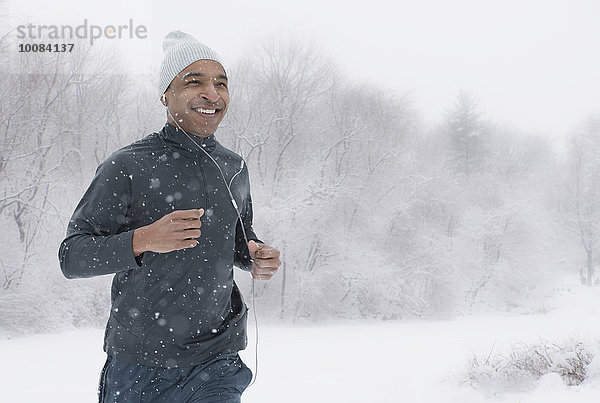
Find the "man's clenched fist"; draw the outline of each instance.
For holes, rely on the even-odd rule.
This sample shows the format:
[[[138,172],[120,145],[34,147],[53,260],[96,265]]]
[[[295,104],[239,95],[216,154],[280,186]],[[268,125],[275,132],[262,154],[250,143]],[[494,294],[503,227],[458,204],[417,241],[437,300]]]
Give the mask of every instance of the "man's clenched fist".
[[[162,253],[170,252],[176,250],[195,247],[199,242],[195,239],[200,237],[201,233],[200,228],[202,224],[200,218],[204,213],[204,209],[192,209],[190,210],[178,210],[168,214],[153,223],[135,230],[133,236],[132,242],[134,255],[137,256],[147,251]]]
[[[280,258],[280,251],[268,245],[258,244],[254,241],[250,240],[248,245],[251,258],[254,260],[251,271],[253,278],[263,280],[269,280],[277,271],[281,263]]]

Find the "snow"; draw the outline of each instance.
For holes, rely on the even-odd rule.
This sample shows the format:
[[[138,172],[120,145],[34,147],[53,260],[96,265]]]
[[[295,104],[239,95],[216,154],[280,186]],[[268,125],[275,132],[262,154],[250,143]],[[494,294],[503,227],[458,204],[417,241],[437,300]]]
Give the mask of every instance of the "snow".
[[[103,329],[80,329],[57,334],[43,334],[12,339],[0,339],[0,354],[3,358],[0,370],[0,400],[4,402],[93,402],[96,397],[97,382],[106,357],[102,349]]]
[[[600,323],[597,303],[588,309],[556,310],[549,314],[529,315],[494,315],[463,317],[452,320],[417,320],[381,322],[356,321],[315,326],[260,325],[258,380],[244,395],[243,402],[410,402],[484,402],[507,403],[600,402],[600,377],[596,376],[578,386],[566,386],[558,375],[546,374],[530,389],[518,393],[499,390],[475,389],[464,382],[468,363],[473,354],[487,354],[493,348],[499,350],[516,343],[534,343],[542,339],[562,340],[574,337],[586,341],[597,340],[600,335]],[[102,347],[103,329],[87,329],[70,330],[59,334],[48,334],[0,340],[0,355],[3,359],[0,371],[0,400],[8,402],[95,402],[99,375],[105,359]],[[254,370],[254,329],[250,325],[249,348],[240,354],[249,367]],[[599,366],[597,356],[589,369]]]

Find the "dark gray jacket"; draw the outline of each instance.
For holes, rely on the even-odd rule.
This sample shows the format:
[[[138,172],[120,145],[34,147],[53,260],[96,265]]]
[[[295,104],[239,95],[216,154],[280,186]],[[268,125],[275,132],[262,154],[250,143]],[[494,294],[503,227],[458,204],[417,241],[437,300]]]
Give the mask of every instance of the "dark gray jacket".
[[[197,365],[223,352],[234,352],[246,347],[246,306],[233,279],[233,264],[249,271],[248,249],[242,234],[239,221],[218,168],[183,132],[168,124],[162,130],[117,151],[98,167],[95,177],[76,209],[69,223],[66,239],[61,244],[59,254],[61,269],[67,278],[89,277],[115,273],[111,293],[112,306],[105,334],[104,349],[108,354],[130,362],[163,367],[181,367]],[[152,223],[171,211],[204,208],[200,238],[197,247],[166,253],[146,252],[136,259],[132,250],[133,229]],[[240,211],[248,239],[259,241],[252,229],[252,206],[247,168],[238,155],[220,145],[213,135],[200,142],[221,167]]]

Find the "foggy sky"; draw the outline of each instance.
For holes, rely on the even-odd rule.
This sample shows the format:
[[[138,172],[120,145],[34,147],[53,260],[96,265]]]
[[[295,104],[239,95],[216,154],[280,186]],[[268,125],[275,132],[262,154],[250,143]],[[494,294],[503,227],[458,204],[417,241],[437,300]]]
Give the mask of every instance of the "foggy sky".
[[[102,2],[57,0],[50,2],[36,0],[20,1],[13,0],[9,3],[12,27],[29,22],[48,24],[81,24],[84,18],[95,24],[125,24],[131,19],[148,27],[148,39],[105,41],[98,46],[119,47],[128,65],[145,73],[160,63],[164,34],[175,29],[186,31],[215,49],[229,62],[234,62],[252,50],[253,43],[269,35],[278,34],[310,39],[326,54],[332,56],[350,77],[401,92],[408,92],[428,122],[435,123],[452,104],[459,90],[465,90],[475,94],[487,118],[553,139],[563,137],[586,117],[600,109],[600,3],[596,0],[537,0],[529,1],[507,0],[497,1],[454,0],[394,1],[373,0],[368,2],[308,0],[298,2],[229,0],[220,2],[156,1],[137,1],[107,0]]]

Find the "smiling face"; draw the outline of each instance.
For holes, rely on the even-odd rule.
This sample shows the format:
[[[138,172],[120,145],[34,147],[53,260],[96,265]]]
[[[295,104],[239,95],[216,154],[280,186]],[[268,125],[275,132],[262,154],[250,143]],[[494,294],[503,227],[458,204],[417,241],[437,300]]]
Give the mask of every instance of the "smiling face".
[[[179,126],[188,133],[203,138],[207,137],[214,133],[226,112],[229,101],[228,82],[224,69],[219,63],[211,60],[199,60],[190,65],[175,77],[165,93],[166,103],[169,113],[167,117],[169,123],[175,127]]]

